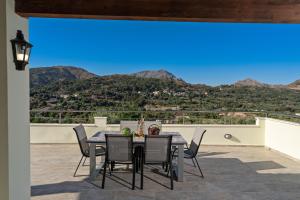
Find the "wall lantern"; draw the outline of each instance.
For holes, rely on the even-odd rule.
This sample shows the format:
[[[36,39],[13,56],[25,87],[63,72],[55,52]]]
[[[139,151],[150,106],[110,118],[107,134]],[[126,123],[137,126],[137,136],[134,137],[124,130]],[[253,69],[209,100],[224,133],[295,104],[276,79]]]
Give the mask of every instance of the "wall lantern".
[[[14,60],[16,67],[17,70],[24,70],[26,65],[30,62],[29,61],[31,49],[33,46],[24,39],[24,36],[21,30],[17,30],[16,38],[11,40],[12,47]]]

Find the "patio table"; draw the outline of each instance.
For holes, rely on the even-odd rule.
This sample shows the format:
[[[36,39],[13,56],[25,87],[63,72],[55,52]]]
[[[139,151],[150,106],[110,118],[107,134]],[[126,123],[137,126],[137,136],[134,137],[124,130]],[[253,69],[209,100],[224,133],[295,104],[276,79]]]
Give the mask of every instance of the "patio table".
[[[90,179],[93,180],[95,179],[102,167],[103,161],[102,159],[101,161],[101,165],[97,167],[96,162],[96,158],[95,153],[96,145],[103,145],[103,147],[106,143],[105,138],[105,134],[121,134],[120,131],[101,131],[96,133],[86,141],[90,144]],[[183,181],[184,163],[184,147],[187,143],[186,141],[179,132],[161,132],[160,135],[172,135],[172,146],[177,146],[178,150],[178,156],[175,163],[174,167],[177,178],[177,181],[181,182]],[[133,141],[134,145],[144,145],[145,142],[144,137],[134,137]]]

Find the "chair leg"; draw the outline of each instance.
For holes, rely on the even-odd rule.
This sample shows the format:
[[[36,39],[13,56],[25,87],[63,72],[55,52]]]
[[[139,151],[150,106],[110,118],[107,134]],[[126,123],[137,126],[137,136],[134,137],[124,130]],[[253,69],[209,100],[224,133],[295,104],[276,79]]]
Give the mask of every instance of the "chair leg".
[[[169,168],[170,172],[170,177],[171,185],[171,189],[172,191],[174,186],[173,185],[173,171],[172,160],[171,163],[169,164],[170,166],[170,170]]]
[[[115,162],[113,161],[110,163],[111,167],[111,171],[113,171],[115,166]]]
[[[166,163],[165,173],[166,172],[167,172],[167,176],[169,176],[170,171],[170,167],[172,167],[168,164],[170,163]]]
[[[197,164],[199,170],[201,174],[201,177],[204,178],[204,176],[201,169],[196,157],[194,158]]]
[[[107,165],[107,161],[105,161],[104,166],[103,172],[102,185],[102,189],[104,189],[105,182],[106,170]]]
[[[135,159],[135,172],[138,172],[140,167],[139,164],[140,164],[140,160],[137,156]],[[140,155],[135,155],[138,156]]]
[[[112,163],[110,163],[108,167],[109,171],[109,175],[112,176]]]
[[[138,172],[140,170],[141,166],[141,151],[142,153],[141,147],[137,147],[137,151],[136,164],[137,168],[136,166],[136,172]]]
[[[81,163],[84,156],[82,156],[79,162],[75,171],[73,175],[73,177],[76,177],[76,174]]]
[[[165,165],[165,172],[168,172],[169,168],[169,164],[167,162]]]
[[[141,177],[140,184],[140,188],[143,189],[143,181],[144,175],[143,177],[144,173],[144,159],[142,155],[141,166]]]
[[[132,167],[133,165],[132,174],[133,172],[132,179],[132,190],[136,189],[135,188],[135,179],[136,167],[135,158],[133,158],[133,159],[132,163],[133,161]]]
[[[194,158],[192,158],[192,161],[195,168],[196,166],[194,160]]]
[[[85,166],[85,163],[87,158],[86,156],[83,162],[82,166]]]

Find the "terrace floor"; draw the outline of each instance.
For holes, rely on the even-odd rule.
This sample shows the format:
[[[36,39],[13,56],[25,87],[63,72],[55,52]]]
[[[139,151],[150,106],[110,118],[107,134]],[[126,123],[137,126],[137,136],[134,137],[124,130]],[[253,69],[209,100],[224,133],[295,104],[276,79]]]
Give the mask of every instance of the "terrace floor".
[[[185,168],[184,182],[179,183],[175,181],[175,187],[173,191],[168,189],[169,183],[169,179],[152,172],[153,168],[148,168],[145,173],[149,177],[145,179],[144,190],[141,190],[137,187],[135,191],[130,190],[127,181],[131,182],[131,174],[123,172],[116,172],[113,176],[106,179],[106,189],[99,188],[101,181],[101,175],[91,184],[87,178],[89,166],[81,167],[78,173],[78,177],[74,178],[73,173],[80,158],[80,154],[78,145],[64,145],[31,145],[31,177],[32,181],[31,194],[33,200],[66,200],[73,199],[80,200],[107,199],[111,200],[158,199],[177,199],[194,200],[198,199],[209,200],[252,200],[293,200],[300,199],[300,162],[286,157],[278,153],[266,150],[264,147],[244,147],[202,146],[199,158],[200,164],[205,176],[204,180],[198,176],[198,171],[187,161]],[[139,186],[138,178],[141,176],[137,175],[137,186]]]

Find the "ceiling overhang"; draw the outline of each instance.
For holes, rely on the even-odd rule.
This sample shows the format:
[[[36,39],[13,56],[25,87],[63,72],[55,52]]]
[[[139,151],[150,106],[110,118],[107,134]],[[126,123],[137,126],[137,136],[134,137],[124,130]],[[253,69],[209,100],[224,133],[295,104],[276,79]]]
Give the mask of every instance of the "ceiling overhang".
[[[241,22],[274,23],[300,23],[300,0],[15,0],[15,12],[24,17],[45,17],[68,18],[87,18],[102,19],[147,20],[172,21],[186,21],[209,22]]]

